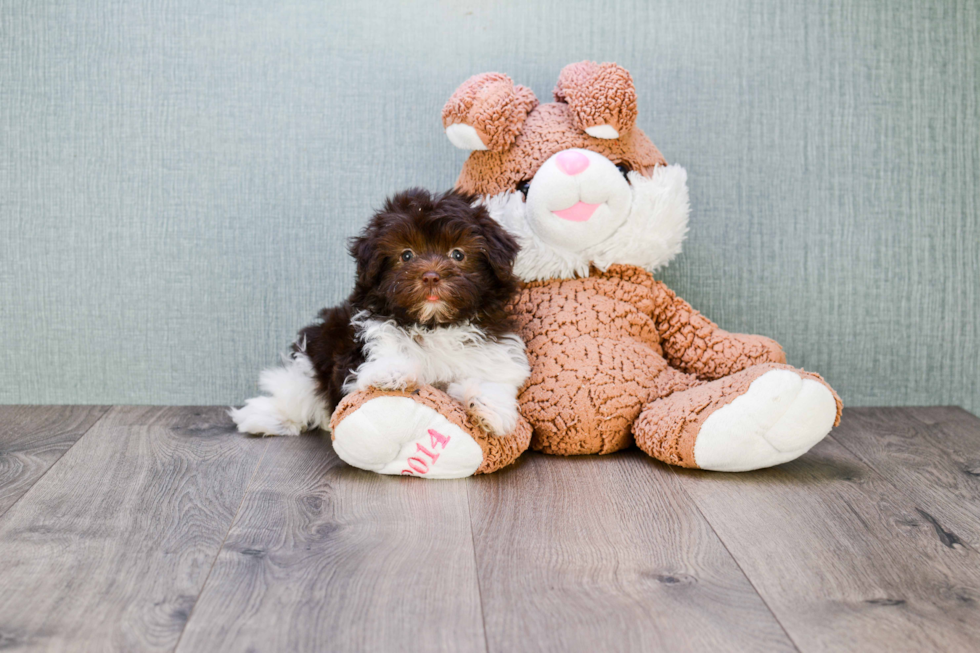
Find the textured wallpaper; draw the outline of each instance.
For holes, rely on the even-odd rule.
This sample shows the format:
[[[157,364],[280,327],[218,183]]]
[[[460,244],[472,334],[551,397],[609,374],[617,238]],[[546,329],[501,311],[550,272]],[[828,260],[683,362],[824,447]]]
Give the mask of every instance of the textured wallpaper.
[[[584,59],[619,62],[633,72],[639,96],[639,123],[668,159],[689,169],[693,223],[684,253],[661,275],[673,289],[726,329],[767,334],[782,342],[792,363],[825,375],[849,405],[956,404],[980,412],[980,4],[974,0],[617,2],[355,2],[289,1],[19,2],[0,0],[0,403],[236,403],[255,392],[258,370],[272,363],[319,307],[344,297],[353,277],[344,244],[388,193],[410,185],[449,188],[465,156],[442,135],[439,109],[458,84],[471,74],[498,69],[548,99],[562,65]]]

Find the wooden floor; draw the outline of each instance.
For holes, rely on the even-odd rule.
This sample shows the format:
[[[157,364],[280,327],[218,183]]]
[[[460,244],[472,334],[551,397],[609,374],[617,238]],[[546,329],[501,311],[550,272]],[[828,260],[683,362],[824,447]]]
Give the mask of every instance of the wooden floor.
[[[455,482],[376,476],[344,465],[322,437],[256,439],[239,436],[220,407],[0,407],[0,650],[231,652],[235,651],[689,651],[980,651],[980,420],[959,408],[847,409],[841,427],[801,460],[774,469],[731,475],[668,468],[634,450],[603,457],[559,458],[528,454],[515,466],[494,475]]]

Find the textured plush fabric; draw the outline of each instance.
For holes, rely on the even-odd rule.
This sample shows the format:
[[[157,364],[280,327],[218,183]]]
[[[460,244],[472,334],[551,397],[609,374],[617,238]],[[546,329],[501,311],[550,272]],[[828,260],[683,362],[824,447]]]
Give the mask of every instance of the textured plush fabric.
[[[460,122],[473,127],[483,144],[491,150],[499,150],[512,146],[527,115],[538,103],[532,91],[524,86],[515,86],[510,78],[500,73],[486,73],[468,79],[443,109],[443,123],[446,128]]]
[[[976,0],[869,0],[532,2],[248,1],[11,0],[0,4],[0,403],[233,403],[255,395],[257,379],[319,308],[347,296],[354,272],[343,247],[387,194],[413,184],[449,189],[467,155],[445,141],[439,111],[454,89],[477,71],[503,71],[548,103],[563,65],[584,59],[619,62],[633,74],[640,113],[635,124],[691,175],[691,229],[683,253],[661,275],[671,289],[727,330],[768,334],[784,346],[791,365],[819,370],[849,405],[959,404],[980,412],[980,13]]]
[[[637,117],[636,94],[631,75],[624,68],[608,63],[602,64],[587,61],[563,67],[553,94],[556,101],[567,104],[578,128],[584,130],[601,125],[608,125],[616,130],[620,137],[632,128]]]
[[[722,331],[646,272],[633,266],[614,266],[605,272],[594,271],[589,278],[527,283],[514,306],[521,334],[527,343],[532,375],[520,396],[522,412],[534,427],[531,448],[554,454],[610,453],[631,445],[635,436],[646,452],[668,463],[695,467],[692,451],[696,429],[711,412],[735,399],[756,378],[773,367],[762,363],[785,363],[785,356],[777,343],[764,337]],[[684,397],[673,401],[662,400],[675,392]],[[634,424],[645,407],[644,420]],[[820,377],[799,371],[810,379]],[[696,387],[697,393],[680,392]],[[703,384],[724,377],[723,381]]]

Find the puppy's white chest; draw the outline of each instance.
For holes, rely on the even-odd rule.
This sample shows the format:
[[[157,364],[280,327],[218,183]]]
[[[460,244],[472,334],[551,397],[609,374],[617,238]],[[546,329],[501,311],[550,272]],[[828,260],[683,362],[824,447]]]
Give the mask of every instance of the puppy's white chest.
[[[401,327],[391,322],[366,319],[359,324],[367,362],[413,369],[418,382],[441,385],[468,378],[492,379],[519,385],[526,377],[527,365],[522,343],[516,336],[495,340],[488,338],[482,330],[470,324],[454,325],[435,328],[413,327]]]
[[[451,350],[464,355],[477,346],[486,346],[485,342],[475,343],[473,337],[457,331],[451,327],[447,327],[426,331],[420,331],[406,332],[405,337],[411,340],[423,353],[432,354],[447,350]]]
[[[444,327],[428,330],[406,330],[404,336],[405,340],[398,349],[419,361],[425,371],[428,383],[447,383],[457,379],[472,376],[479,373],[480,359],[497,354],[495,343],[488,342],[482,334],[465,327]]]
[[[442,389],[448,384],[456,380],[477,375],[479,364],[474,365],[475,346],[471,343],[444,337],[432,333],[426,334],[417,333],[410,336],[417,349],[416,357],[423,372],[424,382],[432,384]]]

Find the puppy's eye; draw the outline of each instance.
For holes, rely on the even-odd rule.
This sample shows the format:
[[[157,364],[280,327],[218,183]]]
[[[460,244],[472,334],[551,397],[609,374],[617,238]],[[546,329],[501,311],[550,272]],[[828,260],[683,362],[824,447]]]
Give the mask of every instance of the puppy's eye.
[[[616,165],[617,168],[628,182],[629,182],[628,176],[627,176],[631,169],[626,163],[620,163]]]
[[[526,201],[530,184],[530,180],[521,180],[516,186],[516,190],[522,193]]]
[[[462,250],[458,249],[453,249],[449,254],[452,259],[458,262],[464,261],[465,256]]]
[[[403,262],[407,262],[412,260],[415,256],[411,250],[406,250],[402,252],[400,257]]]

